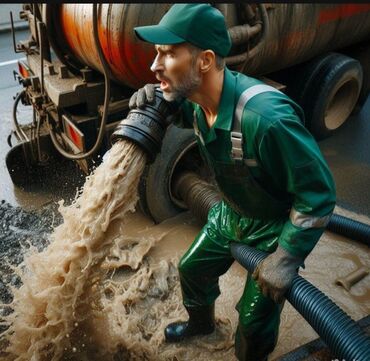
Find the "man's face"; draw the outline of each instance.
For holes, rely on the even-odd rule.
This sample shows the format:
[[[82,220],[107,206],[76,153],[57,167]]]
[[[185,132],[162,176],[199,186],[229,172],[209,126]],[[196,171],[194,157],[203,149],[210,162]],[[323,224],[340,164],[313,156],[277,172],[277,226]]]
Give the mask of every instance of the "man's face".
[[[186,44],[179,44],[175,45],[155,45],[157,55],[150,69],[155,73],[157,79],[161,82],[160,87],[163,92],[164,98],[168,101],[172,101],[179,98],[188,98],[196,88],[200,85],[201,81],[200,73],[197,67],[197,63],[190,52]]]

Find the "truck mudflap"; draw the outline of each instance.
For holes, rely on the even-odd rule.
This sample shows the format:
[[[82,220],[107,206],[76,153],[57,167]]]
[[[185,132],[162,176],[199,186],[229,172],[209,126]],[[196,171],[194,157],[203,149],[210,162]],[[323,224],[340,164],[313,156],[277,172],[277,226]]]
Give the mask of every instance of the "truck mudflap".
[[[6,165],[12,182],[16,185],[24,188],[35,183],[41,183],[45,178],[45,168],[47,168],[57,155],[53,148],[49,135],[41,135],[39,139],[40,147],[43,151],[41,156],[42,162],[38,161],[38,157],[35,153],[35,149],[32,145],[30,141],[23,141],[13,146],[6,155]]]

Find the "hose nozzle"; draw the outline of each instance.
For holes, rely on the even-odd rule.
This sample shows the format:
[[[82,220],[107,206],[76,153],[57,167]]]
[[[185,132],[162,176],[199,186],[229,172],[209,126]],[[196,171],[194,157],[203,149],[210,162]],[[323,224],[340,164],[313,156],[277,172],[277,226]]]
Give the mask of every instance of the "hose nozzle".
[[[137,108],[131,110],[128,114],[127,118],[122,120],[110,137],[112,144],[123,139],[128,139],[139,145],[147,154],[147,158],[149,163],[153,162],[156,156],[160,151],[163,139],[168,125],[169,125],[168,118],[178,110],[179,104],[175,102],[168,102],[164,99],[162,91],[158,87],[155,91],[155,98],[153,104],[146,104],[143,109]]]

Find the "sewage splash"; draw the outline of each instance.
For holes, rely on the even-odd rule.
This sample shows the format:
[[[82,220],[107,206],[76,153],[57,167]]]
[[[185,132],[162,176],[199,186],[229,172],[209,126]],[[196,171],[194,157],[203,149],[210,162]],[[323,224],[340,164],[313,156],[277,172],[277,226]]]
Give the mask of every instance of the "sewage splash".
[[[64,222],[51,233],[49,246],[40,252],[35,251],[25,257],[24,261],[15,271],[22,280],[21,288],[11,288],[15,299],[8,306],[14,311],[4,318],[7,330],[3,335],[7,344],[4,359],[8,361],[46,361],[67,360],[71,361],[132,360],[216,360],[233,359],[233,322],[227,317],[218,317],[216,332],[206,337],[177,345],[164,343],[163,330],[168,323],[186,317],[182,302],[176,265],[181,255],[200,230],[191,217],[174,219],[155,226],[133,214],[138,197],[137,192],[139,180],[145,165],[145,154],[133,144],[121,141],[115,144],[107,154],[104,161],[87,179],[81,191],[70,206],[59,205]],[[135,216],[134,234],[130,234],[130,220]],[[140,224],[149,231],[137,234]],[[240,280],[235,280],[235,287],[240,288]]]
[[[14,300],[9,306],[15,311],[7,317],[8,329],[5,336],[9,344],[7,350],[9,359],[20,360],[60,360],[66,349],[70,348],[70,337],[79,324],[89,318],[95,302],[98,298],[98,285],[103,276],[101,265],[109,252],[111,240],[106,236],[114,223],[124,219],[127,212],[133,211],[138,198],[137,193],[138,183],[145,165],[145,156],[141,150],[129,142],[119,142],[111,148],[105,160],[87,179],[80,194],[70,206],[60,208],[64,221],[51,235],[51,244],[43,251],[26,257],[22,269],[21,277],[23,284],[19,289],[13,288]]]

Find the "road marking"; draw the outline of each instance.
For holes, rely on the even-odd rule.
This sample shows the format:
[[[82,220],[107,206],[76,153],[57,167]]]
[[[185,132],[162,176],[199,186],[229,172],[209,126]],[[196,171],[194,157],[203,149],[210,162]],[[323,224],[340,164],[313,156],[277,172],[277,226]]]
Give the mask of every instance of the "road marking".
[[[3,62],[0,63],[0,67],[10,65],[18,62],[18,60],[26,60],[26,57],[24,57],[16,59]]]

